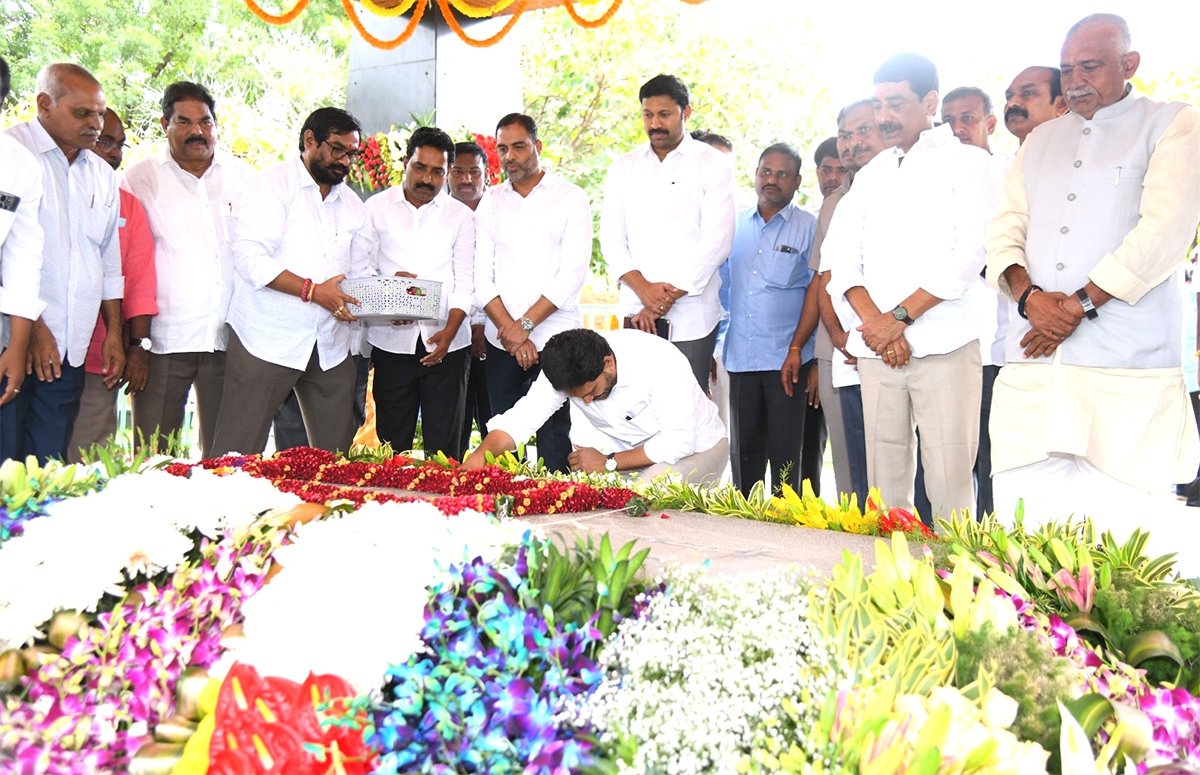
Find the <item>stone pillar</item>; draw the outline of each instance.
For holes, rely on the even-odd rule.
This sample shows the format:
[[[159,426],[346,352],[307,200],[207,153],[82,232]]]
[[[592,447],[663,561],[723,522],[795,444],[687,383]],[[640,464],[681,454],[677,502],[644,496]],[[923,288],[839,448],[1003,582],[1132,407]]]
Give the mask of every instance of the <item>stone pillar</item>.
[[[506,113],[523,110],[519,36],[521,23],[498,44],[485,48],[472,47],[461,41],[440,16],[436,2],[432,0],[412,38],[394,50],[377,50],[352,31],[346,108],[359,119],[366,134],[386,131],[392,126],[404,126],[417,117],[433,116],[436,125],[456,136],[463,127],[492,135],[496,121]],[[410,17],[381,18],[358,6],[359,18],[373,35],[383,40],[393,39],[405,29]],[[504,16],[492,19],[470,20],[459,18],[464,30],[476,40],[493,36],[510,17]]]

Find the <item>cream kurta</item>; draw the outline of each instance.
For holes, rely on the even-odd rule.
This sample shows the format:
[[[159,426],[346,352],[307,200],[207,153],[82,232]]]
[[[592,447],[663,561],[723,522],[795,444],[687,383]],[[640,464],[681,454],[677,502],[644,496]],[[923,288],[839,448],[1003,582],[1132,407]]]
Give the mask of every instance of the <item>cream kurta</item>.
[[[995,386],[991,425],[993,474],[1046,460],[1052,452],[1082,456],[1109,476],[1144,490],[1194,479],[1200,457],[1200,445],[1182,374],[1178,318],[1183,300],[1178,283],[1182,262],[1200,214],[1200,113],[1194,107],[1153,102],[1132,91],[1121,101],[1098,111],[1090,121],[1072,113],[1038,127],[1027,140],[1006,179],[1001,207],[989,228],[987,277],[992,286],[1012,298],[1002,272],[1011,265],[1025,266],[1034,285],[1070,294],[1090,280],[1115,297],[1062,344],[1051,359],[1025,360],[1018,343],[1029,329],[1028,321],[1014,318],[1008,341],[1009,365],[1002,370]]]

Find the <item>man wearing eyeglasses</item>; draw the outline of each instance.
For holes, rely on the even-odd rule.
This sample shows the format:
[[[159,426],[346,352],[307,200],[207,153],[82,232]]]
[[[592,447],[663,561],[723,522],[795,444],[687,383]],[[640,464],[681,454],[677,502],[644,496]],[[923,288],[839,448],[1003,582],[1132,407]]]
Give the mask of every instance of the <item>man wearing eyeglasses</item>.
[[[209,457],[224,387],[227,316],[233,289],[232,222],[235,202],[253,172],[245,162],[218,148],[216,102],[204,85],[183,81],[167,86],[160,102],[166,147],[156,155],[130,167],[120,185],[143,203],[154,239],[156,256],[158,315],[143,330],[131,329],[128,341],[132,363],[146,359],[146,374],[137,384],[130,378],[135,432],[148,441],[156,430],[164,437],[181,431],[188,392],[195,389],[201,456]]]
[[[730,314],[723,359],[730,376],[731,459],[733,483],[745,494],[763,477],[769,463],[774,489],[785,482],[798,492],[807,400],[804,391],[786,392],[778,370],[789,353],[799,313],[801,330],[799,350],[806,375],[813,365],[813,337],[818,317],[815,296],[806,299],[814,273],[808,266],[817,218],[792,202],[801,181],[799,151],[785,142],[767,147],[760,155],[755,173],[756,206],[738,213],[733,247],[729,257],[730,289]]]
[[[367,276],[375,239],[364,203],[343,183],[350,165],[359,156],[360,126],[353,116],[339,108],[320,108],[308,116],[299,136],[300,157],[253,177],[234,208],[233,245],[235,276],[230,312],[225,384],[215,435],[214,454],[262,452],[273,416],[294,388],[311,446],[331,451],[348,450],[354,436],[353,409],[356,373],[351,357],[351,325],[356,319],[345,307],[358,302],[337,286],[343,278]]]
[[[157,313],[156,296],[155,245],[144,208],[132,194],[122,188],[120,194],[120,214],[118,224],[122,271],[125,278],[125,294],[122,306],[125,328],[123,335],[125,341],[126,367],[121,381],[127,384],[126,393],[135,395],[145,388],[149,353],[138,344],[141,338],[149,336],[151,317]],[[104,319],[100,316],[91,340],[85,364],[85,382],[79,410],[68,447],[69,460],[79,461],[83,452],[110,439],[117,428],[116,385],[108,386],[104,381],[102,349],[108,331]],[[123,123],[115,111],[108,107],[95,152],[116,171],[121,167],[126,140]]]

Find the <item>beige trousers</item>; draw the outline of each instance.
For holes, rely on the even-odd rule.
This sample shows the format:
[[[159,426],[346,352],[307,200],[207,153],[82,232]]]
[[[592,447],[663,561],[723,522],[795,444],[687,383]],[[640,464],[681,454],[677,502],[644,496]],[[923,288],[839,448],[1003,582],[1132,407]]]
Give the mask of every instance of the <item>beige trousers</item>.
[[[924,517],[948,518],[953,511],[975,506],[973,471],[978,445],[982,383],[982,369],[979,343],[975,339],[951,353],[914,358],[903,368],[893,369],[877,358],[860,358],[858,362],[861,378],[869,485],[878,487],[886,505],[913,509],[917,443],[915,430],[919,428],[926,489],[933,513]]]
[[[75,463],[81,461],[80,450],[88,451],[93,445],[105,443],[116,433],[117,427],[116,405],[119,391],[125,388],[121,387],[110,390],[103,384],[104,375],[87,373],[79,409],[68,446],[68,462]]]
[[[717,484],[729,463],[729,439],[721,439],[718,443],[709,449],[683,458],[673,464],[657,463],[646,468],[628,472],[630,474],[636,474],[641,480],[648,481],[660,474],[670,471],[680,473],[688,483],[706,486],[713,486]]]

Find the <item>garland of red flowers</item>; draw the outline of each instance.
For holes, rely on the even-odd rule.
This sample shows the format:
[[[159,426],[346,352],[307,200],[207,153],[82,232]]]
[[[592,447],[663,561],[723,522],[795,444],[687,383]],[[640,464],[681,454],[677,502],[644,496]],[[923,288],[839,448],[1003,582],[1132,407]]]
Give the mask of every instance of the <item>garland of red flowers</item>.
[[[253,476],[270,480],[277,489],[294,494],[307,502],[322,503],[345,499],[359,505],[367,501],[390,502],[408,502],[426,500],[447,515],[455,515],[466,509],[517,516],[594,511],[600,508],[612,510],[631,509],[644,513],[646,504],[635,492],[624,488],[598,488],[583,482],[521,478],[495,465],[467,471],[454,464],[448,467],[399,455],[384,463],[353,462],[326,451],[310,448],[293,448],[265,460],[260,456],[227,456],[194,464],[176,463],[166,467],[168,473],[188,477],[192,468],[201,467],[220,474],[240,470]],[[426,492],[441,496],[427,499],[381,491],[388,489]]]

